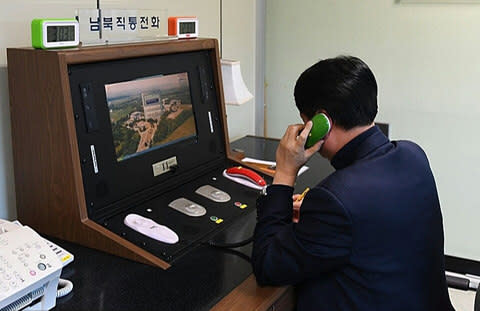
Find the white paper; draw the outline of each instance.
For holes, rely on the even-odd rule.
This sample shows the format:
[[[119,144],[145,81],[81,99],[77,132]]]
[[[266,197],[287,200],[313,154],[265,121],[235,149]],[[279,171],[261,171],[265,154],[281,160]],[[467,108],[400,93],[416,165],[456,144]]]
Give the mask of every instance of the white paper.
[[[259,164],[268,165],[272,166],[272,169],[275,169],[276,165],[276,162],[257,159],[246,157],[242,159],[242,162],[250,163],[254,163]],[[299,171],[297,175],[298,177],[310,168],[307,166],[302,166]]]

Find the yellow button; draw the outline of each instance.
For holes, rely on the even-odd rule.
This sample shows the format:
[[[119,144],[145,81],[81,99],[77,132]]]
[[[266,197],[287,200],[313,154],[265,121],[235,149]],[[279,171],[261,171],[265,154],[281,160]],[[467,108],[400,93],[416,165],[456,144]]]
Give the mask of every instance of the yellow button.
[[[63,262],[69,259],[70,259],[71,256],[69,255],[64,256],[61,260]]]

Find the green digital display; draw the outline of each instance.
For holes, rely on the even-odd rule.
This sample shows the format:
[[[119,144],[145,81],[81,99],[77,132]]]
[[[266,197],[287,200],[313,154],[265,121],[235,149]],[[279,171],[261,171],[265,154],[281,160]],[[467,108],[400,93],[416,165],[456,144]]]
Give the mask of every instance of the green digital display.
[[[62,26],[56,25],[58,26],[47,26],[47,42],[57,42],[74,41],[75,39],[75,27],[72,25],[66,26]]]
[[[195,26],[195,22],[180,22],[179,29],[179,34],[192,34],[196,32]]]

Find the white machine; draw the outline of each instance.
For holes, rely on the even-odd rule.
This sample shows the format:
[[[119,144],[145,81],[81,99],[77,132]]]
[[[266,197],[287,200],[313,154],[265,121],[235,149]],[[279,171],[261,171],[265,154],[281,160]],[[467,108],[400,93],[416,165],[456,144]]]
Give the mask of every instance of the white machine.
[[[32,229],[27,226],[23,226],[18,222],[11,222],[0,219],[0,311],[35,310],[51,310],[56,304],[56,298],[64,296],[72,290],[73,286],[70,281],[60,279],[62,268],[73,260],[73,255],[49,241],[45,240]],[[65,287],[57,291],[59,285]]]

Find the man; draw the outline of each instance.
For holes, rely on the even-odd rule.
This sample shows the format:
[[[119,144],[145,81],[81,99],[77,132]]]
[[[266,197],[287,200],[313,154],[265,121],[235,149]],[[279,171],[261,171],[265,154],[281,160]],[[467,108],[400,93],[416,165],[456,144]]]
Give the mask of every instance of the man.
[[[374,124],[377,108],[377,86],[374,75],[365,63],[354,57],[340,57],[321,61],[306,70],[298,79],[294,92],[296,104],[305,125],[290,125],[279,144],[276,155],[277,166],[273,182],[257,203],[258,222],[255,231],[252,264],[258,283],[264,285],[296,285],[298,310],[369,310],[404,311],[421,310],[430,311],[453,310],[449,299],[444,271],[444,246],[442,217],[435,183],[426,155],[420,147],[409,141],[389,141]],[[293,203],[301,206],[299,223],[292,222],[292,200],[293,188],[299,168],[318,150],[337,170],[308,192],[302,201]],[[309,149],[303,149],[312,124],[310,120],[316,113],[325,113],[331,121],[331,130],[325,138]]]

